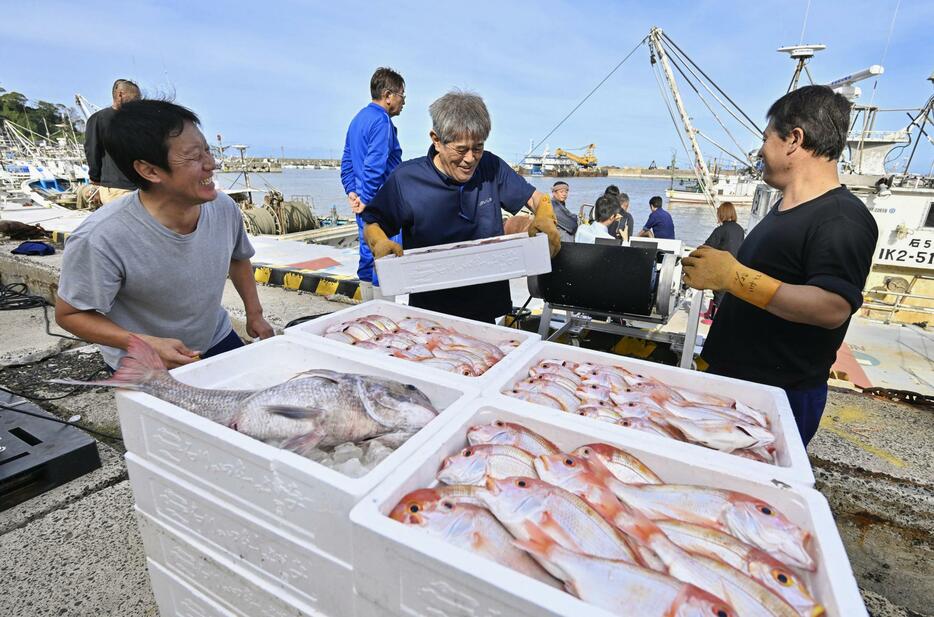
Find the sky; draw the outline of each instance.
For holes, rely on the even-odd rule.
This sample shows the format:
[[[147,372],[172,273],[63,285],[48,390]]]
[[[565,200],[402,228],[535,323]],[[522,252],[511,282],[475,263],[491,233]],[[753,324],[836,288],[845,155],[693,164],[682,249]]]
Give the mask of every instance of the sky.
[[[934,3],[929,0],[812,0],[600,2],[577,1],[373,2],[251,1],[187,2],[142,0],[133,2],[4,0],[0,25],[0,87],[38,99],[72,105],[77,92],[99,106],[108,105],[112,81],[120,76],[138,81],[147,96],[171,96],[200,115],[205,134],[212,143],[220,132],[225,142],[249,144],[249,154],[339,158],[348,122],[369,100],[369,79],[376,66],[391,66],[406,78],[407,106],[395,120],[405,159],[424,154],[429,144],[429,103],[454,87],[471,90],[483,96],[493,120],[487,149],[513,163],[552,129],[657,25],[761,127],[769,105],[786,91],[794,66],[778,47],[802,42],[826,44],[808,67],[817,84],[878,64],[886,67],[882,78],[861,82],[862,102],[895,109],[921,107],[934,91],[928,77],[934,69]],[[571,149],[594,143],[601,165],[667,166],[675,152],[681,166],[688,161],[665,106],[643,44],[546,142],[547,147]],[[685,104],[699,129],[722,145],[732,144],[690,89],[682,83]],[[921,143],[911,169],[927,173],[934,159],[934,145]],[[909,121],[904,111],[881,115],[876,128],[902,128]],[[732,132],[747,151],[759,146],[753,134]],[[707,159],[722,154],[706,142],[701,143]]]

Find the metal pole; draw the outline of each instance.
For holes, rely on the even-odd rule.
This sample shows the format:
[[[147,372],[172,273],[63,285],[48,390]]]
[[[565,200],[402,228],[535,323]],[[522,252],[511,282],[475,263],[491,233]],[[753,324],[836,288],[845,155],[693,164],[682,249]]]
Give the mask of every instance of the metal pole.
[[[679,366],[682,368],[691,369],[693,364],[693,356],[696,343],[698,327],[703,300],[705,295],[703,290],[694,290],[689,310],[687,324]]]
[[[681,98],[680,93],[669,64],[667,56],[661,43],[662,31],[658,28],[653,28],[650,32],[649,38],[650,44],[654,47],[669,86],[672,92],[674,101],[680,115],[695,158],[695,166],[694,173],[705,194],[708,204],[715,208],[717,207],[717,199],[712,187],[713,183],[707,166],[695,135],[695,130],[692,125]]]

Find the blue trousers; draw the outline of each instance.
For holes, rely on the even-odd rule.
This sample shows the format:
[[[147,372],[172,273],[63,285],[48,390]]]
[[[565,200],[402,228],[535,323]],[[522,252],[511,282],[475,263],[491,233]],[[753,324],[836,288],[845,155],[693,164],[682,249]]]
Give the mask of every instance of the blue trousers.
[[[826,404],[828,393],[827,383],[813,388],[804,390],[795,390],[785,389],[795,420],[798,429],[805,447],[816,433]]]

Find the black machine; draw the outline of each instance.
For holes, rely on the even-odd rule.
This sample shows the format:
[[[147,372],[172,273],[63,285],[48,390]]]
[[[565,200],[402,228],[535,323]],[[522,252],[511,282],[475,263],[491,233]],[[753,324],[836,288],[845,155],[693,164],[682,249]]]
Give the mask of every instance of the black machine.
[[[693,360],[694,344],[685,345],[683,341],[695,341],[703,294],[686,288],[681,282],[680,243],[671,249],[659,248],[663,243],[649,239],[633,239],[628,246],[621,246],[618,240],[608,240],[596,244],[562,243],[562,249],[553,260],[551,273],[527,278],[530,294],[545,301],[539,333],[544,339],[553,340],[567,332],[574,334],[586,329],[591,329],[669,343],[682,351],[680,366],[690,367]],[[691,302],[685,333],[661,332],[658,327],[669,323],[679,304],[690,296]],[[566,316],[562,324],[549,337],[555,310],[564,311]],[[601,321],[608,317],[618,318],[609,322]]]

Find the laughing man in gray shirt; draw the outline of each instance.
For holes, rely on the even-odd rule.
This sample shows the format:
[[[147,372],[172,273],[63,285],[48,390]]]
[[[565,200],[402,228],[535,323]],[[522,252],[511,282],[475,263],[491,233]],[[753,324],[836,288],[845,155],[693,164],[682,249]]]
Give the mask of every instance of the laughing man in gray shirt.
[[[193,112],[165,101],[145,100],[126,104],[116,111],[104,140],[107,150],[123,173],[140,188],[93,213],[66,241],[55,313],[57,324],[83,339],[100,345],[106,362],[115,369],[127,349],[130,333],[141,337],[155,349],[169,369],[243,345],[220,302],[228,274],[243,302],[247,317],[247,333],[254,338],[268,338],[275,333],[263,317],[249,258],[255,253],[245,232],[239,209],[227,195],[218,193],[213,184],[214,160]]]

